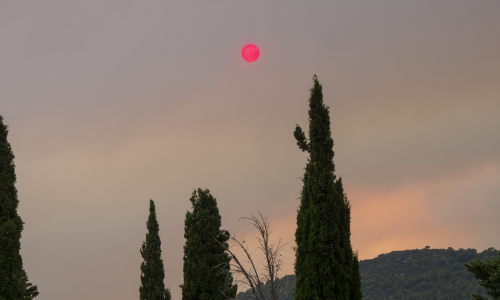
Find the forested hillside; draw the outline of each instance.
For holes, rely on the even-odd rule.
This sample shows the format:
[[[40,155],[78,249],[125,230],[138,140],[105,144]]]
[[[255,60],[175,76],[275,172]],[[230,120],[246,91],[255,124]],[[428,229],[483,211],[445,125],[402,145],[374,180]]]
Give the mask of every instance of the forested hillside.
[[[479,253],[474,249],[431,249],[427,247],[423,249],[398,251],[382,254],[373,259],[359,261],[363,296],[363,300],[380,300],[384,299],[397,300],[431,300],[435,299],[458,300],[472,299],[470,293],[472,292],[486,296],[484,289],[479,285],[473,274],[467,271],[464,264],[478,259],[483,261],[498,258],[498,250],[491,248]],[[276,282],[284,287],[286,291],[284,300],[292,300],[295,283],[295,275],[287,275]],[[255,298],[249,290],[238,294],[236,299],[247,300]],[[269,281],[264,287],[266,293],[269,297]]]

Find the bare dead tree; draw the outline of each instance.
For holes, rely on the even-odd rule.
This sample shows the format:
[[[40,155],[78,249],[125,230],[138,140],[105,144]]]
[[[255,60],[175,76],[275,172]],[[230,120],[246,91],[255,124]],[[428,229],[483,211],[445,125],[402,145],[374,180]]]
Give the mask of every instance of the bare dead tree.
[[[227,247],[221,243],[216,240],[231,256],[235,263],[231,262],[230,265],[233,270],[232,274],[236,274],[235,278],[237,283],[242,283],[248,285],[252,290],[254,294],[258,300],[264,300],[261,282],[250,254],[248,251],[248,247],[245,248],[242,244],[233,237],[231,237],[244,251],[247,256],[248,260],[247,262],[251,263],[253,270],[251,269],[247,272],[245,268],[241,264],[236,255]],[[237,279],[241,275],[245,275],[246,281]],[[225,290],[220,292],[225,295]],[[221,272],[227,272],[225,269]]]
[[[269,230],[269,221],[258,212],[260,220],[251,213],[251,217],[244,217],[239,220],[246,219],[250,221],[254,227],[258,229],[260,235],[257,238],[259,242],[259,248],[265,256],[264,264],[261,261],[262,267],[260,276],[259,274],[247,246],[246,247],[242,243],[235,238],[234,234],[229,238],[236,243],[234,245],[243,250],[248,260],[246,262],[251,266],[248,270],[244,268],[234,253],[227,247],[219,242],[214,238],[229,254],[233,258],[230,264],[236,282],[249,287],[257,300],[265,300],[264,294],[262,290],[263,285],[260,278],[270,282],[270,291],[272,300],[278,300],[283,299],[288,296],[286,290],[287,286],[276,284],[279,272],[283,263],[280,252],[287,243],[283,244],[280,237],[276,245],[270,242],[270,234],[273,232]],[[220,292],[225,295],[225,290]],[[243,275],[244,279],[238,279]],[[229,272],[225,270],[221,272]]]

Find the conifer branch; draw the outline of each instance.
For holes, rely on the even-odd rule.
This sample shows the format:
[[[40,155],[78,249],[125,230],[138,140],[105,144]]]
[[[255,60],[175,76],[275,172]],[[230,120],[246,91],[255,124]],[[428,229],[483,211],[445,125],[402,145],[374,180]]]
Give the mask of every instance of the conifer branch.
[[[294,132],[294,136],[297,141],[297,144],[300,149],[304,152],[306,152],[304,151],[310,152],[310,146],[307,141],[305,134],[299,125],[296,125],[296,128]]]

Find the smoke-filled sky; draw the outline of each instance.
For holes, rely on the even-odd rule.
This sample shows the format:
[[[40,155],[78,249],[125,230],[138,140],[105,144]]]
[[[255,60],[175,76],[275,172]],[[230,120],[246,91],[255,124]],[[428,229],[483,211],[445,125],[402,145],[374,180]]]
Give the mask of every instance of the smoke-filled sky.
[[[9,139],[14,152],[20,205],[18,211],[25,223],[20,249],[30,281],[39,286],[39,300],[139,299],[141,256],[139,250],[145,238],[150,198],[156,203],[166,275],[165,283],[176,300],[181,298],[184,217],[191,206],[189,199],[194,188],[208,188],[217,200],[223,228],[254,245],[252,225],[240,218],[259,212],[268,217],[274,238],[287,242],[283,275],[293,273],[296,214],[307,156],[297,148],[293,133],[296,123],[308,130],[308,99],[314,73],[318,75],[330,111],[337,175],[341,175],[352,207],[352,244],[363,260],[389,251],[420,248],[500,248],[500,74],[500,1],[443,0],[403,1],[393,0],[363,1],[201,1],[63,0],[31,1],[0,1],[0,112],[9,128]],[[261,55],[255,63],[244,62],[240,50],[250,42],[260,47]]]

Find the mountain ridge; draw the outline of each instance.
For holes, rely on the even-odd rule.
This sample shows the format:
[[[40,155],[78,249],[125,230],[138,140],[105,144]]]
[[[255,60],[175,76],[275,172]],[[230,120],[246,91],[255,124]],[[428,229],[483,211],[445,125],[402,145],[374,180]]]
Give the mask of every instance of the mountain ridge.
[[[467,271],[464,265],[477,259],[483,261],[494,259],[499,256],[499,251],[492,247],[478,253],[476,249],[461,249],[455,250],[450,247],[446,249],[432,249],[428,246],[422,249],[402,250],[383,253],[372,259],[359,260],[363,299],[368,300],[418,300],[423,299],[430,300],[434,299],[459,300],[467,300],[472,299],[471,292],[486,296],[486,292],[478,283],[473,274]],[[293,294],[295,286],[295,275],[286,275],[276,281],[279,286],[283,287],[285,292],[283,300],[293,300]],[[238,293],[236,299],[241,300],[255,299],[250,289],[246,291]],[[265,299],[270,299],[270,283],[268,280],[263,288]]]

